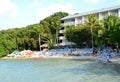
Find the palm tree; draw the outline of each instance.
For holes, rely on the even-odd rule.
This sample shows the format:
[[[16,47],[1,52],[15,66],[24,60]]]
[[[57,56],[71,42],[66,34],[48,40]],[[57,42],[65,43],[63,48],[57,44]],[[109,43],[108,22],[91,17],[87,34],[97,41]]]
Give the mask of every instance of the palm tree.
[[[105,37],[106,41],[112,44],[120,44],[120,38],[119,40],[120,30],[120,18],[116,16],[113,14],[110,15],[105,17],[103,21],[102,22],[102,26],[104,27],[105,31]]]
[[[52,23],[53,26],[56,30],[56,39],[57,49],[58,47],[59,38],[58,40],[59,32],[59,31],[61,27],[60,17],[53,17],[54,22],[52,22],[53,24]]]
[[[99,24],[98,21],[96,14],[92,14],[88,16],[86,21],[85,22],[85,23],[89,28],[90,26],[91,38],[92,49],[94,49],[94,39],[93,35],[94,27],[95,29],[98,25]]]
[[[41,52],[41,41],[42,37],[44,34],[44,30],[42,26],[39,25],[41,24],[37,24],[34,26],[34,30],[35,30],[37,35],[35,36],[39,37],[39,48]]]

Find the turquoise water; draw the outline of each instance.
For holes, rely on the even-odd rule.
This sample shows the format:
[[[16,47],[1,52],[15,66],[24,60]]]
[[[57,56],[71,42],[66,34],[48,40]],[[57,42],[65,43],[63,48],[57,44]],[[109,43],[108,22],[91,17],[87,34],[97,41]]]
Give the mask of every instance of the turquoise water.
[[[42,59],[40,60],[0,60],[0,82],[120,82],[120,71],[119,67],[111,66],[106,64],[102,64],[93,62],[85,61],[68,60],[60,59]]]

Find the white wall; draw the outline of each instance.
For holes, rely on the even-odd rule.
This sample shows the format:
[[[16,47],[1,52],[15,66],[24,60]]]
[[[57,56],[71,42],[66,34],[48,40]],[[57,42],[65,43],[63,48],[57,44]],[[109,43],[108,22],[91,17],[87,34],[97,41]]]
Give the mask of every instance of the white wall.
[[[120,9],[118,9],[118,17],[120,17]]]

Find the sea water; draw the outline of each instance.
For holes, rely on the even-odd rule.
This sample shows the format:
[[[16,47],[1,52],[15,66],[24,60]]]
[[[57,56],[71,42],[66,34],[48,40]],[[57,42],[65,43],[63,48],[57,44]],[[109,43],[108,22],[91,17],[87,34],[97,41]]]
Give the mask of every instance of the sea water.
[[[0,60],[0,82],[120,82],[120,70],[119,66],[118,68],[112,65],[108,64],[104,64],[95,62],[85,61],[68,60],[62,59],[41,59],[37,60],[31,59],[27,59],[29,60]]]

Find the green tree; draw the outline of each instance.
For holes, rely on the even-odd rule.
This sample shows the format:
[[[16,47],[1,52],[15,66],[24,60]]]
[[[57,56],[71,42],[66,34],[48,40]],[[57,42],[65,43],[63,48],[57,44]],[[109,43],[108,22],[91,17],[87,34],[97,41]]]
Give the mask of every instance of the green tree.
[[[88,16],[86,22],[85,20],[85,24],[88,25],[86,26],[90,28],[91,34],[91,39],[92,49],[94,49],[94,43],[95,45],[94,40],[94,35],[93,37],[94,32],[94,29],[98,27],[99,26],[99,22],[96,14],[92,14]]]
[[[9,51],[11,53],[12,52],[16,49],[22,50],[24,49],[39,50],[39,44],[38,46],[39,40],[39,34],[41,37],[41,44],[45,43],[49,43],[49,46],[52,47],[53,47],[54,44],[55,46],[56,32],[57,30],[57,33],[60,26],[61,28],[60,23],[61,25],[60,20],[61,18],[67,16],[68,14],[69,13],[62,12],[59,12],[55,13],[53,15],[49,16],[42,20],[41,20],[39,24],[32,24],[25,27],[11,29],[5,30],[0,31],[0,56],[3,56],[8,54]]]
[[[113,45],[120,44],[120,41],[119,37],[120,33],[120,18],[116,16],[113,14],[110,15],[105,17],[103,21],[102,20],[102,25],[104,28],[105,32],[104,36],[105,34],[105,39],[107,42],[108,43],[112,45],[113,43]]]
[[[82,25],[77,25],[79,26],[67,26],[66,29],[67,27],[65,34],[66,37],[68,41],[75,42],[76,43],[78,47],[83,47],[87,45],[87,43],[89,47],[89,43],[91,39],[90,36],[90,28],[88,27],[86,27]]]
[[[54,42],[55,40],[52,39],[55,39],[56,38],[56,42],[56,43],[58,47],[58,39],[59,31],[61,27],[61,23],[60,19],[68,15],[68,13],[62,12],[59,12],[55,13],[52,15],[46,18],[39,23],[42,24],[44,23],[42,22],[46,22],[45,26],[46,24],[46,28],[48,28],[49,32],[50,33],[54,36],[51,36],[52,40],[52,41],[54,44],[53,40]],[[43,24],[43,26],[44,26],[44,25]],[[52,44],[52,43],[51,42],[51,44]],[[55,36],[56,36],[56,37],[55,37]]]

